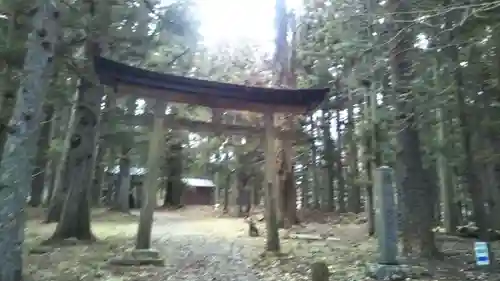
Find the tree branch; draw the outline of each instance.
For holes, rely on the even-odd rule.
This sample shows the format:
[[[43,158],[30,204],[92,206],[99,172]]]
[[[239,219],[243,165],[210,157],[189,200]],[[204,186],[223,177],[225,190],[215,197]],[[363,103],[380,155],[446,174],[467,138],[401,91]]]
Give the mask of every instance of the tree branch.
[[[169,67],[170,67],[179,59],[183,56],[187,54],[190,50],[190,48],[186,48],[183,52],[174,57],[170,62],[168,62],[166,66]]]

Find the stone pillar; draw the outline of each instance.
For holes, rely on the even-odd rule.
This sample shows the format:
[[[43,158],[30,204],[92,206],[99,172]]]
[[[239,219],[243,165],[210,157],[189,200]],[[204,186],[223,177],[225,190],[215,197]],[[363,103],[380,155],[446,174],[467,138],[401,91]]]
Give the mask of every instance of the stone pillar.
[[[379,264],[392,265],[397,264],[398,247],[397,224],[397,210],[395,202],[395,191],[393,179],[393,171],[391,168],[383,166],[376,169],[374,175],[375,214],[375,218],[379,248]]]

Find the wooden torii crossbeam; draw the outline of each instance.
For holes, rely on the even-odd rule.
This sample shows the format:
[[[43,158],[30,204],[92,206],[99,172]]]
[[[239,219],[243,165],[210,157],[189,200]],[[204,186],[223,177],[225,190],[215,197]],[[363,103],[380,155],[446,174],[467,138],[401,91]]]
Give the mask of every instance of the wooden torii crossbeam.
[[[101,57],[96,57],[94,62],[95,70],[101,83],[113,87],[118,95],[131,95],[141,98],[156,99],[153,121],[153,130],[151,134],[148,155],[148,175],[144,183],[144,189],[147,199],[141,210],[141,221],[148,221],[149,227],[139,225],[138,240],[150,237],[151,226],[154,209],[157,197],[146,194],[153,194],[157,189],[158,167],[162,155],[158,152],[164,141],[165,126],[169,126],[169,119],[165,117],[165,104],[169,102],[183,103],[208,107],[213,109],[212,123],[222,128],[228,124],[221,124],[220,113],[224,110],[236,110],[263,113],[264,117],[264,126],[263,131],[265,142],[265,164],[266,184],[264,188],[267,202],[266,207],[266,223],[269,230],[271,225],[276,223],[276,203],[271,191],[276,184],[276,152],[275,141],[279,133],[275,124],[275,113],[304,114],[318,106],[325,98],[330,89],[281,89],[245,86],[197,79],[155,72],[133,67]],[[268,241],[277,240],[276,233],[268,232]],[[178,126],[189,130],[194,128],[191,123]],[[242,130],[246,128],[237,128]]]
[[[261,126],[254,126],[231,124],[225,124],[221,123],[220,119],[215,116],[212,117],[212,122],[200,121],[177,117],[173,115],[164,115],[164,121],[167,129],[180,130],[186,130],[191,132],[204,133],[212,133],[230,135],[242,135],[252,137],[263,137],[265,134],[265,128]],[[304,132],[296,130],[283,130],[278,127],[276,130],[276,136],[278,139],[289,140],[299,143],[307,143],[309,140],[309,136]],[[146,114],[134,115],[125,115],[124,120],[126,124],[136,126],[146,126],[153,123],[154,115],[150,113],[144,113]]]
[[[289,89],[256,87],[217,82],[154,72],[130,66],[103,58],[96,58],[95,63],[96,71],[102,84],[114,87],[119,95],[131,95],[143,98],[149,98],[171,102],[183,103],[219,109],[263,112],[303,114],[317,107],[324,99],[330,89]]]

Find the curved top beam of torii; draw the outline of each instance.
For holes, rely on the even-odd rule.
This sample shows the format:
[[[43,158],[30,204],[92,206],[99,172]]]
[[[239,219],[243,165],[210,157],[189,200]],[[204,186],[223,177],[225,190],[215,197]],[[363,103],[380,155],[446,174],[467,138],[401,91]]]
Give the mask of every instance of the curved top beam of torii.
[[[204,80],[156,72],[134,67],[98,56],[94,63],[96,72],[102,84],[108,85],[116,88],[118,94],[129,94],[144,98],[152,98],[172,102],[184,103],[222,109],[261,112],[303,114],[316,108],[325,98],[330,89],[326,88],[320,89],[290,89],[255,87]]]

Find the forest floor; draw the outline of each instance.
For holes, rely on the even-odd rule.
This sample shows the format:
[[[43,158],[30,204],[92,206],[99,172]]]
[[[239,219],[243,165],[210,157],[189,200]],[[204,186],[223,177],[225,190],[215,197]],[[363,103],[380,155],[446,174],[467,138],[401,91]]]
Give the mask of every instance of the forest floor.
[[[28,209],[29,219],[26,236],[26,270],[27,280],[79,281],[175,281],[179,280],[190,281],[199,280],[207,281],[310,280],[309,271],[310,264],[316,261],[324,261],[329,267],[331,274],[330,280],[372,280],[365,277],[365,264],[376,260],[376,240],[366,236],[366,226],[361,218],[353,215],[341,216],[336,215],[302,214],[304,225],[280,232],[283,256],[263,256],[265,234],[263,223],[257,223],[262,237],[252,238],[247,236],[247,227],[243,219],[237,218],[218,217],[210,208],[188,208],[175,211],[156,211],[155,216],[155,224],[153,228],[153,243],[155,248],[160,251],[165,261],[165,267],[119,267],[110,265],[106,262],[134,246],[138,217],[135,213],[127,215],[100,209],[93,211],[92,228],[99,241],[92,244],[69,243],[65,246],[47,248],[39,246],[41,242],[50,237],[56,225],[41,223],[43,209]],[[473,268],[472,245],[474,241],[448,237],[438,237],[439,245],[446,255],[445,260],[420,263],[420,267],[416,267],[420,272],[418,280],[500,280],[500,276],[489,275]],[[500,249],[500,245],[495,245],[495,249]],[[429,276],[423,272],[428,270]]]

